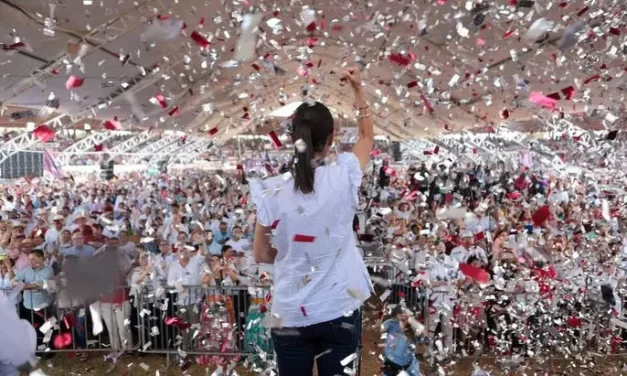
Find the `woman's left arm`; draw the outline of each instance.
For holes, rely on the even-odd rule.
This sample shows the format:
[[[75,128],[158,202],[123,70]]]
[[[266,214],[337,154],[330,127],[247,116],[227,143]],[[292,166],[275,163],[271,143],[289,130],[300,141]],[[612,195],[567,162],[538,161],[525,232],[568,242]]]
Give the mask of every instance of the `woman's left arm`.
[[[278,251],[272,247],[270,239],[271,227],[269,226],[263,226],[257,221],[255,229],[255,234],[253,248],[253,254],[255,262],[269,264],[273,264]]]

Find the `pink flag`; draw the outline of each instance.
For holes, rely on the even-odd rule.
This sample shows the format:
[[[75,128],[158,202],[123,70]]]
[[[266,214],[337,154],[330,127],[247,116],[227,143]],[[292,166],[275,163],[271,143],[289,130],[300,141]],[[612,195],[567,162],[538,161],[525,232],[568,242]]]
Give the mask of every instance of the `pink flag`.
[[[44,168],[44,172],[49,174],[53,177],[57,179],[62,179],[66,177],[66,175],[61,168],[52,155],[45,149],[43,158]]]

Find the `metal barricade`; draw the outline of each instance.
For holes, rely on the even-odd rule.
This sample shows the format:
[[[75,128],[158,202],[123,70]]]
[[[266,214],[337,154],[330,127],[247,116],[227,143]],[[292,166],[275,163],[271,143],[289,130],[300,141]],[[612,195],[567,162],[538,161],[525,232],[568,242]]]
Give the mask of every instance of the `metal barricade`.
[[[131,295],[123,294],[120,303],[100,300],[89,302],[81,302],[68,296],[65,290],[53,292],[42,289],[25,290],[18,294],[12,289],[3,289],[2,293],[13,298],[20,318],[29,321],[37,332],[37,349],[38,353],[111,351],[113,357],[130,350],[157,354],[178,355],[182,358],[187,354],[194,355],[198,364],[214,364],[219,361],[234,361],[251,356],[265,362],[274,356],[271,339],[263,321],[269,313],[265,298],[269,292],[269,287],[210,287],[192,286],[181,288],[165,288],[161,293],[144,288]]]
[[[167,288],[161,291],[143,291],[136,296],[139,332],[139,348],[140,352],[176,355],[195,355],[197,363],[206,365],[227,362],[235,362],[244,357],[254,355],[262,361],[266,361],[273,356],[272,342],[268,331],[264,325],[264,319],[268,314],[266,298],[270,287],[215,287],[187,286],[176,288]]]

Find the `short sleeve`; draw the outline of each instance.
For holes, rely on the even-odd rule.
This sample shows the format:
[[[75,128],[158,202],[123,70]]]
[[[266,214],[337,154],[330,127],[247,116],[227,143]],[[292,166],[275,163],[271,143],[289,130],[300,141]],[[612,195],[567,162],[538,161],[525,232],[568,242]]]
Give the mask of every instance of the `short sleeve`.
[[[250,192],[250,197],[252,201],[256,208],[256,212],[257,222],[261,225],[266,227],[271,226],[274,221],[270,210],[266,201],[266,197],[264,197],[265,186],[262,180],[249,180]]]
[[[388,320],[383,323],[383,332],[385,333],[389,333],[391,331],[392,327],[392,322],[389,320]]]
[[[344,170],[345,170],[348,176],[350,187],[351,196],[355,205],[358,205],[359,201],[358,196],[359,192],[359,188],[362,183],[363,173],[361,167],[357,158],[354,153],[342,153],[338,156],[337,161],[338,165]]]

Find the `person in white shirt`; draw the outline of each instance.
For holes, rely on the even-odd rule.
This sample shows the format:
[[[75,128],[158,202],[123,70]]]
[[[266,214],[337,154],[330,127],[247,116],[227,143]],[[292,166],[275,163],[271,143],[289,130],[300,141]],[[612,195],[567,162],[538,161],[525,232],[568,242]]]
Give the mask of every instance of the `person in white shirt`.
[[[246,254],[250,254],[252,251],[251,241],[242,237],[242,231],[240,226],[234,226],[231,235],[231,239],[226,242],[225,245],[231,246],[235,252],[240,252]]]
[[[369,298],[372,288],[367,270],[353,237],[353,221],[359,201],[358,196],[364,170],[374,143],[374,130],[363,91],[358,68],[351,68],[344,73],[344,80],[354,88],[359,138],[351,153],[341,153],[334,164],[325,161],[333,141],[334,122],[330,110],[319,102],[305,102],[297,108],[291,120],[292,140],[295,144],[296,150],[292,171],[264,180],[249,181],[252,201],[258,210],[253,253],[256,262],[274,264],[274,287],[272,316],[278,321],[272,335],[280,375],[312,376],[315,360],[318,376],[332,376],[343,373],[350,364],[340,362],[357,351],[361,322],[360,306]]]
[[[19,318],[13,302],[4,294],[0,294],[0,331],[2,334],[2,340],[0,340],[0,375],[7,376],[17,376],[26,372],[35,364],[35,354],[37,343],[36,336],[36,332],[32,325],[27,321]]]
[[[120,231],[119,236],[119,249],[128,256],[133,263],[137,258],[137,254],[136,247],[135,243],[129,241],[128,236],[124,231]]]
[[[56,249],[60,242],[61,238],[61,234],[63,230],[64,222],[65,220],[63,216],[58,215],[54,217],[53,222],[53,226],[47,230],[45,235],[46,251],[49,253],[53,253]]]
[[[198,323],[199,315],[197,303],[199,303],[203,292],[199,287],[202,277],[206,274],[205,270],[205,255],[203,254],[192,256],[190,251],[183,248],[178,254],[179,260],[171,264],[168,273],[167,284],[176,288],[178,292],[177,305],[178,306],[177,315],[186,322],[192,324]],[[184,349],[190,349],[193,332],[188,328],[182,332]]]
[[[470,232],[464,232],[462,236],[462,245],[456,247],[451,250],[450,257],[459,263],[466,263],[469,256],[474,256],[480,260],[484,265],[488,264],[488,260],[486,252],[480,247],[476,246],[472,244],[473,240],[473,234]]]
[[[178,261],[178,256],[172,253],[172,248],[167,240],[163,239],[159,241],[159,249],[160,253],[154,257],[155,267],[159,269],[159,273],[167,277],[170,265],[176,261]]]
[[[437,255],[429,270],[429,305],[429,318],[428,323],[429,331],[432,337],[435,335],[436,328],[440,323],[442,341],[441,339],[442,347],[437,346],[438,350],[443,352],[438,356],[444,356],[452,351],[453,337],[453,328],[452,324],[453,314],[453,310],[456,300],[456,285],[459,281],[463,281],[463,276],[458,267],[459,263],[451,256],[445,254],[444,243],[437,248]]]

